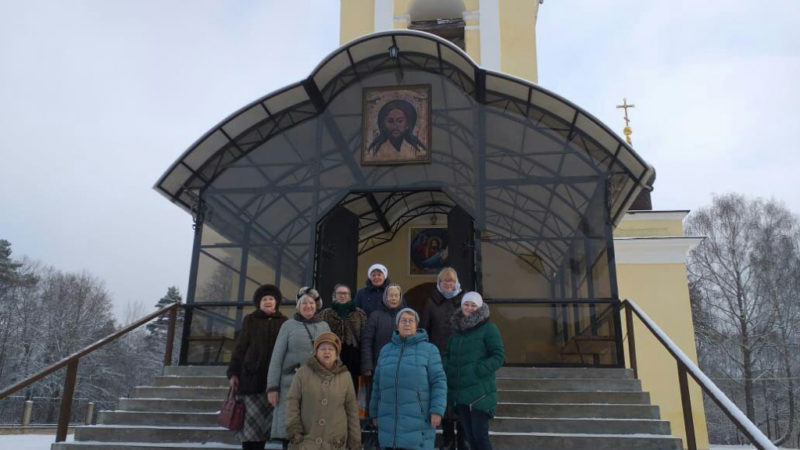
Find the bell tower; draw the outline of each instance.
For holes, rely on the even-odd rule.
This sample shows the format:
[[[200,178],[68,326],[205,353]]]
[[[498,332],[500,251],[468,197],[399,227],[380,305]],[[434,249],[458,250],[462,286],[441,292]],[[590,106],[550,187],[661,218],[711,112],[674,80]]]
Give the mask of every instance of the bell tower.
[[[395,29],[413,29],[433,33],[451,41],[466,51],[469,56],[484,68],[505,73],[538,83],[536,40],[536,21],[541,0],[340,0],[340,45],[366,34]]]

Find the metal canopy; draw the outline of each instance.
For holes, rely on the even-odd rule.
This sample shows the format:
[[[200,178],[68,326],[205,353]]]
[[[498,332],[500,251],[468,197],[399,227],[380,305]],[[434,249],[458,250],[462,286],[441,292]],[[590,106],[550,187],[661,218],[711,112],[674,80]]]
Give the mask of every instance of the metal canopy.
[[[433,35],[414,31],[394,31],[364,36],[336,50],[317,67],[308,78],[266,96],[237,111],[201,137],[164,174],[154,188],[189,212],[208,211],[207,222],[230,242],[242,246],[292,280],[305,282],[313,271],[315,226],[326,213],[342,202],[360,216],[361,252],[387,241],[415,214],[441,214],[457,203],[475,218],[476,226],[486,239],[543,267],[550,275],[562,270],[577,237],[607,242],[610,233],[604,225],[617,223],[641,189],[650,189],[656,173],[621,138],[576,105],[527,81],[482,69],[457,47]],[[432,85],[432,164],[397,166],[360,166],[362,89],[366,87],[426,84]],[[391,58],[388,49],[397,46],[400,56]]]

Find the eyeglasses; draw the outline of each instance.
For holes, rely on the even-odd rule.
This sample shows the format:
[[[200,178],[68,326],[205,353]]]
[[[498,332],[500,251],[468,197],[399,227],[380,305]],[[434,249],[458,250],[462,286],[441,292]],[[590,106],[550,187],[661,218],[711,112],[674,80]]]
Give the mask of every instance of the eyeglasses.
[[[412,324],[416,324],[416,320],[414,319],[409,318],[407,319],[403,319],[399,320],[399,324],[407,325]]]
[[[350,292],[342,291],[344,292],[336,292],[335,294],[338,296],[349,296],[351,295]]]

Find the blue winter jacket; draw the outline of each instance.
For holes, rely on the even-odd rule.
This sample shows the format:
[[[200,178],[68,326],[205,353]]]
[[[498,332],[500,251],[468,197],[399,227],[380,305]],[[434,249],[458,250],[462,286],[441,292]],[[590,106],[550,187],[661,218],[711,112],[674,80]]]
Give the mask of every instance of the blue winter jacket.
[[[380,446],[413,449],[432,449],[434,445],[435,431],[430,422],[430,414],[444,415],[447,395],[447,383],[438,348],[429,342],[427,333],[420,328],[415,335],[402,339],[396,330],[390,342],[382,348],[373,377],[373,384],[370,402],[370,417],[378,419],[378,437]]]

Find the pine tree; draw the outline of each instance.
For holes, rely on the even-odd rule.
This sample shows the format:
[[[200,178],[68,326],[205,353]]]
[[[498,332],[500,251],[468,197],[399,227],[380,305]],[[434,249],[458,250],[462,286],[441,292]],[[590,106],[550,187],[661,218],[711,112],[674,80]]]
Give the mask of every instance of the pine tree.
[[[20,268],[24,265],[11,259],[12,250],[10,241],[0,239],[0,294],[10,288],[23,285],[28,285],[36,281],[35,277],[28,274],[21,273]]]
[[[164,314],[147,324],[146,327],[151,336],[155,338],[162,338],[166,336],[169,322],[169,314]],[[182,303],[182,297],[177,287],[172,286],[168,288],[167,292],[155,305],[156,310],[160,309],[175,303]],[[183,318],[183,310],[179,308],[178,313],[177,322],[182,322]]]

